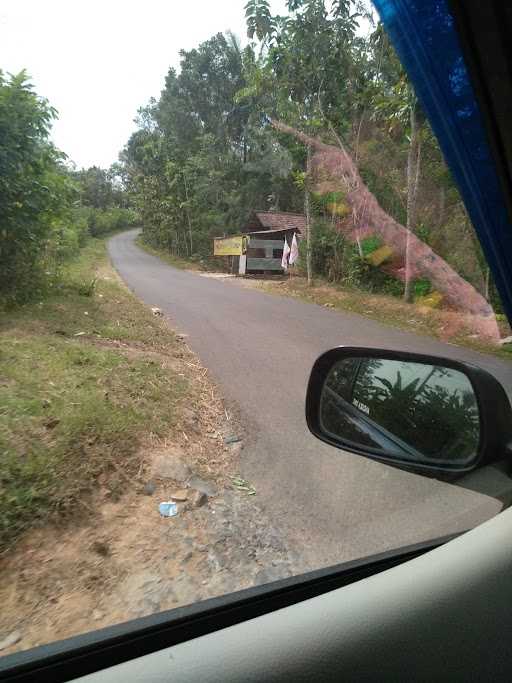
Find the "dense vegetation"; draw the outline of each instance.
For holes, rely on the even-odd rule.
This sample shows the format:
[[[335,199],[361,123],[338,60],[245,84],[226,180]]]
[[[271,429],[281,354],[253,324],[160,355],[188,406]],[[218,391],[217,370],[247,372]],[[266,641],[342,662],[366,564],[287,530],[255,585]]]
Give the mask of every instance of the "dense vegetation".
[[[272,125],[277,121],[349,151],[364,182],[386,212],[417,235],[500,310],[495,288],[462,202],[412,88],[380,24],[376,23],[368,0],[287,0],[287,16],[271,16],[268,0],[250,0],[245,4],[249,42],[244,47],[232,33],[214,35],[194,49],[182,52],[180,69],[169,69],[161,95],[139,110],[136,130],[120,155],[120,161],[107,170],[96,167],[75,171],[48,138],[56,113],[48,102],[35,93],[25,73],[9,78],[0,73],[0,306],[25,302],[57,283],[62,262],[77,253],[90,236],[100,236],[119,228],[142,222],[145,242],[179,257],[203,258],[211,254],[213,236],[239,232],[252,210],[274,210],[311,213],[310,265],[314,273],[336,283],[412,298],[430,293],[429,279],[401,282],[369,264],[366,256],[380,246],[379,235],[371,235],[355,245],[344,237],[332,220],[332,206],[338,219],[350,220],[350,210],[340,193],[314,194],[308,164],[308,148],[302,142]]]
[[[0,70],[0,307],[25,302],[58,284],[61,264],[84,246],[89,236],[101,235],[112,230],[134,224],[137,215],[126,206],[125,197],[116,167],[107,172],[97,168],[76,172],[67,167],[65,155],[56,148],[49,139],[51,125],[57,114],[47,101],[36,94],[25,72],[7,78]]]
[[[408,80],[380,24],[375,24],[369,3],[350,0],[288,0],[288,16],[271,16],[267,0],[248,0],[246,10],[249,44],[243,48],[233,34],[218,34],[189,51],[182,50],[180,71],[170,68],[161,95],[139,111],[138,130],[132,135],[121,157],[129,193],[142,218],[146,242],[180,256],[206,255],[211,252],[211,237],[239,231],[254,209],[302,212],[308,192],[307,149],[303,144],[270,125],[276,119],[332,144],[342,143],[355,161],[363,179],[387,212],[414,232],[487,297],[492,296],[487,269],[462,202]],[[364,245],[348,245],[325,213],[325,198],[311,196],[312,220],[312,263],[316,273],[332,280],[403,295],[403,284],[368,266],[362,258]],[[429,292],[429,282],[409,283],[413,290],[406,297]],[[370,26],[365,35],[358,25]]]

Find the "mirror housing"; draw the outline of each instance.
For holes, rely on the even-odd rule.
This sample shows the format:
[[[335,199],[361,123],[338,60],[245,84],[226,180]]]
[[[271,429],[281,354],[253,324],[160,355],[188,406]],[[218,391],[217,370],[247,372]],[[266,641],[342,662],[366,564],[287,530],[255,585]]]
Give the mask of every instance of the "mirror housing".
[[[309,381],[306,399],[306,418],[309,429],[317,438],[338,448],[407,470],[430,476],[452,479],[467,473],[485,464],[501,459],[509,452],[512,441],[512,413],[507,395],[498,380],[485,370],[466,362],[416,353],[359,347],[337,347],[321,355],[314,364]]]

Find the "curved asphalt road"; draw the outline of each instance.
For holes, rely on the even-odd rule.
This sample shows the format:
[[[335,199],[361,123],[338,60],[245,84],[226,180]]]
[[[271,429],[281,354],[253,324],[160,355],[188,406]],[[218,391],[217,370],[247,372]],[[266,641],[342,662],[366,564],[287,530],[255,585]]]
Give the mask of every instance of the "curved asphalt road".
[[[112,237],[108,247],[114,266],[133,291],[147,304],[159,307],[171,320],[172,327],[190,335],[187,341],[222,388],[225,395],[238,404],[250,435],[242,454],[242,474],[257,488],[258,499],[288,539],[289,547],[299,556],[298,569],[314,568],[374,553],[465,529],[495,514],[502,506],[492,497],[470,488],[444,483],[401,471],[325,445],[308,434],[304,417],[305,389],[310,370],[318,354],[338,344],[380,346],[450,356],[476,362],[494,373],[508,389],[512,388],[512,364],[500,360],[395,329],[357,315],[337,312],[315,305],[244,288],[231,280],[221,281],[173,268],[134,245],[135,230]]]

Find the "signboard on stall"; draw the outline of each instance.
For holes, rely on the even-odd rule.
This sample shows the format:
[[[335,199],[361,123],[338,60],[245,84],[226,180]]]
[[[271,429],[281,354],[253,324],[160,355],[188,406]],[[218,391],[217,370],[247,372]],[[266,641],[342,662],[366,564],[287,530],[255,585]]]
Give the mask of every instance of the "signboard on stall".
[[[240,256],[246,253],[247,249],[248,239],[249,239],[247,235],[239,235],[222,238],[214,238],[214,256]]]

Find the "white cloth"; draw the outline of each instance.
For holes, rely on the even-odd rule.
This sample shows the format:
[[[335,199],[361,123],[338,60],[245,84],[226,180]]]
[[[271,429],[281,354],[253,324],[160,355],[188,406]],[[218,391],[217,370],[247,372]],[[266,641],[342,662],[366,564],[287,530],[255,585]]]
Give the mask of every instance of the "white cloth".
[[[296,236],[296,233],[294,233],[293,236],[289,259],[289,264],[292,265],[298,260],[299,256],[299,251],[298,244]]]
[[[284,270],[287,270],[288,266],[288,258],[291,250],[287,242],[286,238],[285,236],[283,248],[283,253],[281,265]]]

